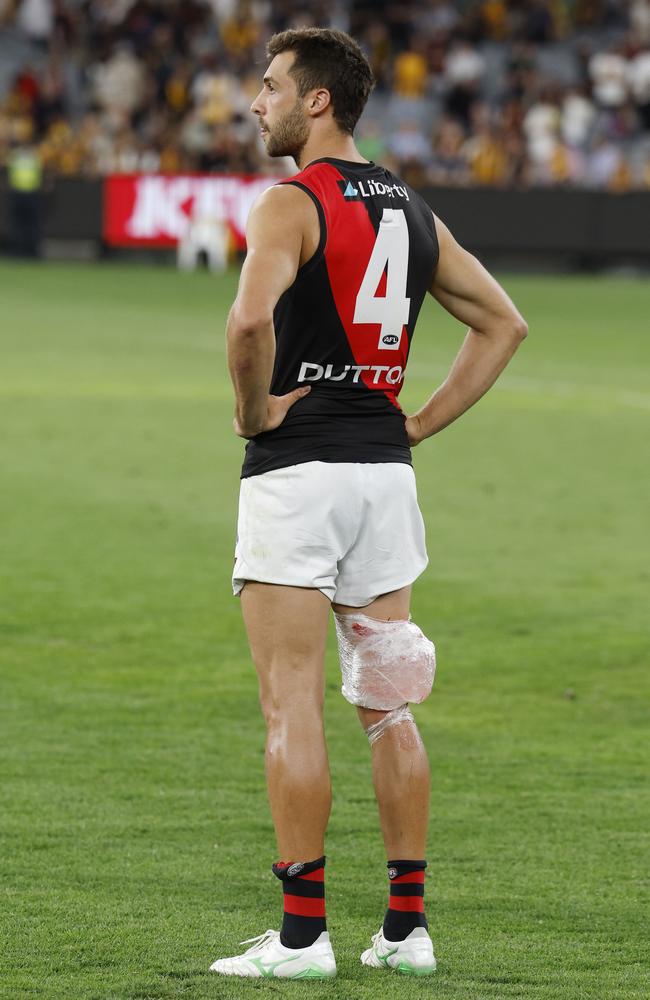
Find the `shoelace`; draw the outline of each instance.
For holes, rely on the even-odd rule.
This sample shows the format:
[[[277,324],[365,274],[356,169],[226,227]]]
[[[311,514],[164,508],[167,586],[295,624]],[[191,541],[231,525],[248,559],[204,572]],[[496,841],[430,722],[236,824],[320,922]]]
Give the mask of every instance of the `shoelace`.
[[[252,946],[243,954],[249,954],[255,951],[262,949],[275,940],[279,935],[278,931],[271,929],[267,929],[263,934],[240,942],[241,945],[249,944]]]

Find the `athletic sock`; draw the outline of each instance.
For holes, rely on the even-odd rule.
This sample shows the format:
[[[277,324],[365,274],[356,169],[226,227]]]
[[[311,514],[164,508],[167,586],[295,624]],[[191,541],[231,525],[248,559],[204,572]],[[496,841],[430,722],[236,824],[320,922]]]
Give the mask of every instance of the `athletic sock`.
[[[402,941],[417,927],[429,928],[424,913],[424,871],[428,863],[423,860],[394,860],[387,863],[390,890],[389,903],[383,925],[384,938],[390,941]]]
[[[322,932],[326,930],[324,882],[324,874],[325,856],[310,862],[279,861],[271,867],[273,872],[282,882],[284,898],[284,914],[280,937],[281,943],[287,948],[304,948],[314,943]]]

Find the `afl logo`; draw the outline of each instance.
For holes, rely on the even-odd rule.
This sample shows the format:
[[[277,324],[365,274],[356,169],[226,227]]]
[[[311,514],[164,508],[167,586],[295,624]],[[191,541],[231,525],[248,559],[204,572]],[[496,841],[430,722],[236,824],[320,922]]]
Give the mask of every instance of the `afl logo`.
[[[382,344],[388,346],[392,346],[398,343],[400,338],[396,335],[392,334],[388,334],[382,337]]]

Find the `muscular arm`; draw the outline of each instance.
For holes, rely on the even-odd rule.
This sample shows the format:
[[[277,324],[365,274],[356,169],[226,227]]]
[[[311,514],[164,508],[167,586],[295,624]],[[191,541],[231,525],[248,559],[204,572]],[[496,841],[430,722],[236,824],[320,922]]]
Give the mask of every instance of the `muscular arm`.
[[[304,253],[304,244],[309,238],[309,224],[314,221],[309,217],[310,200],[298,189],[290,185],[274,186],[264,192],[251,210],[247,226],[247,255],[242,269],[237,296],[229,314],[226,331],[228,366],[235,393],[235,431],[243,437],[250,437],[281,424],[290,405],[307,392],[301,389],[282,397],[269,396],[275,356],[275,337],[273,323],[273,311],[281,295],[294,281]]]
[[[456,242],[446,226],[436,219],[436,227],[440,248],[439,262],[429,291],[446,310],[470,328],[446,379],[424,406],[405,422],[412,445],[438,432],[455,420],[474,404],[494,383],[528,332],[525,322],[506,293],[477,260]]]

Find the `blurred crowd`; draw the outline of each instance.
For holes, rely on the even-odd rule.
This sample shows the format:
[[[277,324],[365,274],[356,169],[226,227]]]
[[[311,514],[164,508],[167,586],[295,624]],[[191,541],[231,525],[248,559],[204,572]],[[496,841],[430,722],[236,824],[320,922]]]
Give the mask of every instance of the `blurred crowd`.
[[[6,165],[17,150],[32,148],[44,173],[95,177],[114,172],[278,172],[278,164],[266,159],[250,109],[265,65],[264,44],[272,32],[309,24],[346,29],[363,45],[378,82],[356,133],[361,151],[369,158],[389,165],[414,185],[575,186],[623,191],[650,188],[650,0],[423,0],[403,3],[378,0],[238,0],[0,0],[0,163]]]

